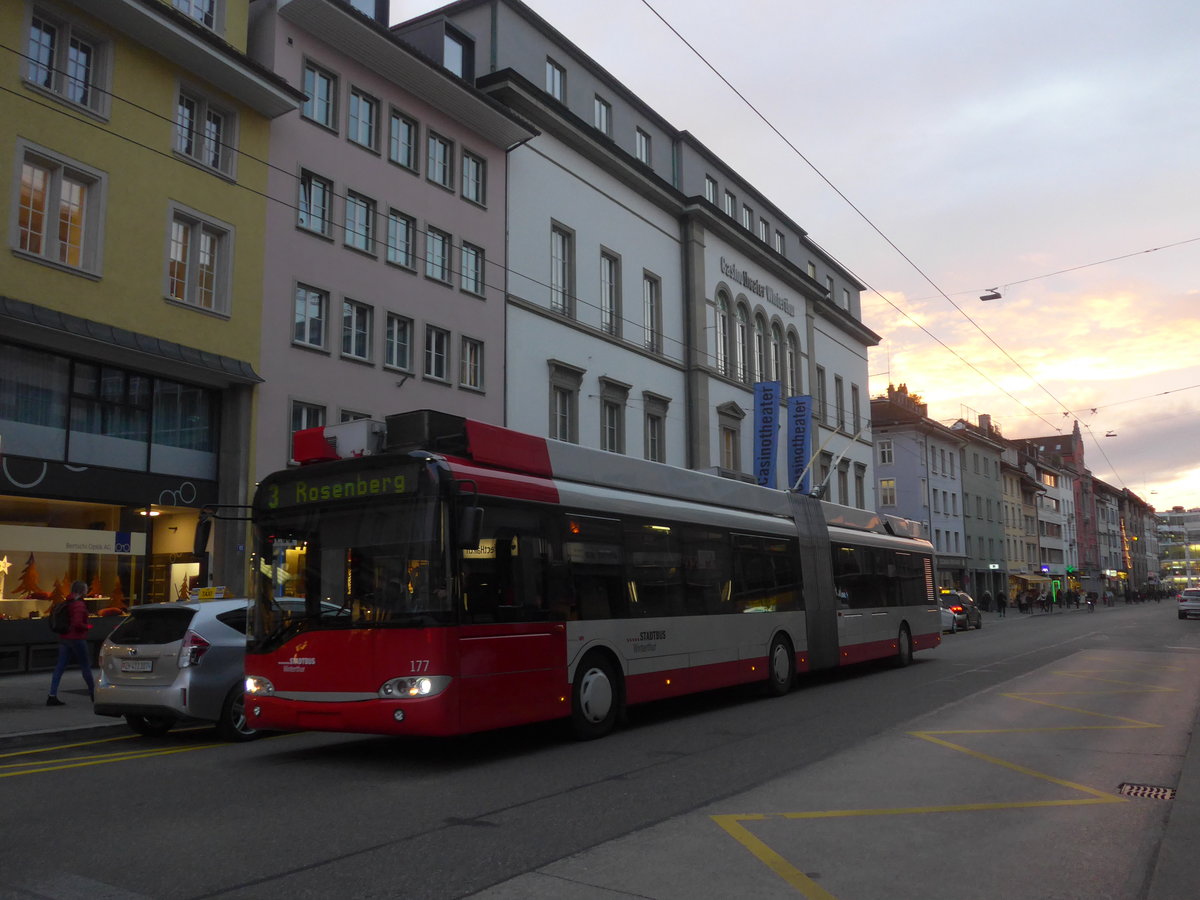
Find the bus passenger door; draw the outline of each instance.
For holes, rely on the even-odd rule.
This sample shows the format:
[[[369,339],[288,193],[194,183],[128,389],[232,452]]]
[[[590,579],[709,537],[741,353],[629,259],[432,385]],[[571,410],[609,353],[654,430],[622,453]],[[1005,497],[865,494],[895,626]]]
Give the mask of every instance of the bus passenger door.
[[[546,540],[510,529],[499,528],[492,537],[483,538],[478,549],[463,552],[463,622],[459,634],[459,667],[460,717],[465,730],[479,730],[547,719],[563,714],[565,703],[566,642],[565,621],[552,619],[548,605]]]

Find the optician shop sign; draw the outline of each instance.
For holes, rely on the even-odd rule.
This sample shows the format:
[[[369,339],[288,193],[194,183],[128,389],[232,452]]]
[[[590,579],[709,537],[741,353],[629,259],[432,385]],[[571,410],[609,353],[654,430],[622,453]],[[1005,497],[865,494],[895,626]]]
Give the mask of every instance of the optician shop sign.
[[[30,526],[0,525],[0,549],[36,552],[131,555],[143,555],[145,551],[145,534],[136,532],[107,531]]]
[[[763,283],[735,264],[721,257],[720,266],[722,274],[736,283],[744,287],[790,315],[795,316],[795,309],[789,299],[775,292],[773,288]]]

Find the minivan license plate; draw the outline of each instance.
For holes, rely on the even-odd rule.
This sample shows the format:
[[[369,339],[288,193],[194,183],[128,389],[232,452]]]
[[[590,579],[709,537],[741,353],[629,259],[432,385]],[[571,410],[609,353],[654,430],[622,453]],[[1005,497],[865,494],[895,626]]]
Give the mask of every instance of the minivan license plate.
[[[125,672],[150,672],[153,668],[153,660],[135,660],[125,659],[120,661],[120,671]]]

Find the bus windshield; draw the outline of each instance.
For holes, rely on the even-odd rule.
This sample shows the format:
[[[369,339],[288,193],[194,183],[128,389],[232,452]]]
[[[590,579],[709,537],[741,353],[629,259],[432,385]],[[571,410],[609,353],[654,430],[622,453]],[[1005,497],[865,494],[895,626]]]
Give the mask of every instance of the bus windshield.
[[[446,574],[444,505],[433,489],[406,495],[362,501],[334,501],[277,511],[261,511],[256,515],[257,549],[255,639],[270,646],[302,630],[321,628],[408,627],[454,624],[457,620]]]

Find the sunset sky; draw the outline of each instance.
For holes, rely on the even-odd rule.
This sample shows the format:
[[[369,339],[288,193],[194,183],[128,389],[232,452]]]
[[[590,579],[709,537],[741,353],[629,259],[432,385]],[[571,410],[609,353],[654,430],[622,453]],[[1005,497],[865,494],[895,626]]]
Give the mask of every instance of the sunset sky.
[[[1092,473],[1117,487],[1127,487],[1157,508],[1200,507],[1200,101],[1199,5],[1192,0],[962,2],[958,0],[847,0],[834,4],[804,0],[650,0],[525,0],[535,10],[677,127],[688,130],[738,170],[870,287],[863,295],[863,320],[884,339],[871,353],[871,394],[903,382],[929,404],[931,416],[947,423],[987,413],[1009,438],[1068,433],[1078,419]],[[391,0],[394,22],[443,5],[425,0]],[[761,118],[655,15],[654,9],[761,113]],[[1003,299],[982,303],[978,297],[994,287]]]

